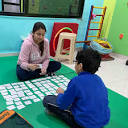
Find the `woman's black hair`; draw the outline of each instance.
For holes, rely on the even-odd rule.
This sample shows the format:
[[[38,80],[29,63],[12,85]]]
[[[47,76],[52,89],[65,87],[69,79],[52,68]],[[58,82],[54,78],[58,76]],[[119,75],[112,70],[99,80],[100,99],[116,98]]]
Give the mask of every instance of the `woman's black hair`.
[[[128,65],[128,59],[126,62],[126,65]]]
[[[36,22],[33,27],[32,33],[34,33],[38,30],[40,29],[44,29],[46,33],[46,28],[44,24],[41,22]],[[43,55],[44,47],[44,39],[43,41],[39,43],[39,48],[41,52],[41,57]]]
[[[93,74],[97,71],[100,66],[101,60],[101,56],[98,52],[93,50],[94,49],[88,48],[87,49],[80,51],[77,53],[76,59],[79,65],[81,62],[83,66],[83,70],[89,72]]]

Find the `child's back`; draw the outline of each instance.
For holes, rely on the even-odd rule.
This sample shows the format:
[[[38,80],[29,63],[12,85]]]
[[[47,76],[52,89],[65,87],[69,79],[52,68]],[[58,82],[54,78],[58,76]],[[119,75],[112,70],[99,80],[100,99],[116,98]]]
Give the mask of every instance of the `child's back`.
[[[104,84],[100,78],[100,77],[94,74],[92,74],[88,72],[81,72],[77,77],[73,78],[69,85],[70,88],[65,91],[68,91],[64,93],[63,97],[60,98],[60,100],[58,97],[58,102],[61,101],[61,103],[58,105],[63,108],[63,104],[66,104],[69,101],[74,101],[71,106],[71,111],[75,119],[81,126],[85,126],[88,128],[99,128],[103,126],[108,123],[110,116],[110,112],[108,106],[108,99],[107,90]],[[61,98],[63,99],[63,102],[62,102]],[[65,103],[64,102],[65,100],[67,102]]]

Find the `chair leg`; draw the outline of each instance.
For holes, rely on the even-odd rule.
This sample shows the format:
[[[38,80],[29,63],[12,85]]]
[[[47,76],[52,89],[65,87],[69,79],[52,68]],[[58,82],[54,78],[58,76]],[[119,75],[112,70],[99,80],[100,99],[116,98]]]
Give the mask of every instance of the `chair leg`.
[[[60,34],[58,43],[55,57],[57,61],[57,59],[68,59],[70,64],[72,64],[73,63],[75,47],[76,34],[72,33],[64,33],[66,32]],[[70,41],[70,48],[68,54],[64,54],[61,52],[64,52],[63,45],[64,47],[64,39],[69,39]]]

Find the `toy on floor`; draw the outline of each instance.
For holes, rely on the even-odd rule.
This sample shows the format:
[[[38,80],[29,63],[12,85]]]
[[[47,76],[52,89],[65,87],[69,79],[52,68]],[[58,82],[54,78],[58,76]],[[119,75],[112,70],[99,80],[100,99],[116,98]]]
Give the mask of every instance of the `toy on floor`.
[[[101,54],[102,58],[102,60],[107,61],[107,60],[111,60],[115,59],[108,54],[112,52],[112,47],[110,43],[105,39],[95,39],[90,42],[90,47],[95,50],[96,50]]]

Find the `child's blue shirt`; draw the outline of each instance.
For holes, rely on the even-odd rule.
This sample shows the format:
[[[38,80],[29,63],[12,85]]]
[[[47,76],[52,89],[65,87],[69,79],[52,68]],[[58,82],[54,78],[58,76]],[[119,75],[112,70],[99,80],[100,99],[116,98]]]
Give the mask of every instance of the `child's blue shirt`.
[[[78,76],[74,77],[69,83],[67,89],[64,93],[65,94],[59,94],[57,98],[57,102],[58,106],[62,109],[68,109],[69,106],[71,111],[77,123],[81,126],[88,128],[99,128],[107,124],[110,118],[110,111],[108,105],[108,94],[107,89],[104,84],[100,77],[98,75],[89,73],[90,72],[81,72]]]

